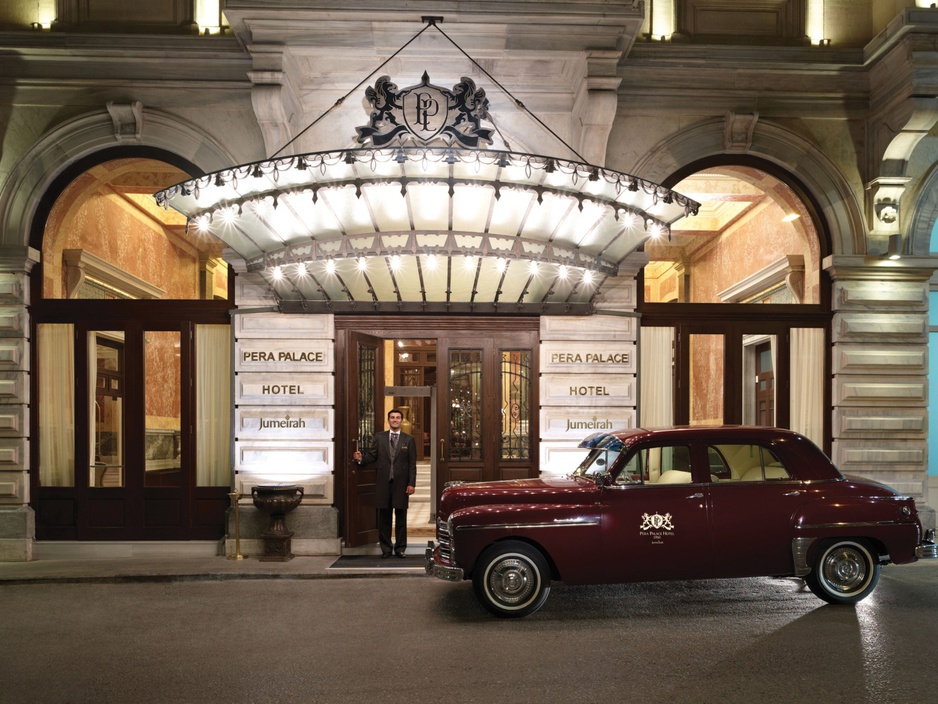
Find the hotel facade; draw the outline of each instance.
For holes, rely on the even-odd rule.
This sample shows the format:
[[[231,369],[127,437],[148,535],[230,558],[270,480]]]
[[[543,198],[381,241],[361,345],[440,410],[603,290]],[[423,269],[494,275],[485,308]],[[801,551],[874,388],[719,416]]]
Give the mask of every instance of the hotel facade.
[[[561,475],[574,469],[580,440],[597,430],[675,424],[759,424],[793,428],[821,446],[844,472],[873,478],[915,498],[926,527],[934,527],[938,463],[929,458],[929,348],[938,327],[938,241],[938,12],[930,3],[898,0],[751,0],[743,7],[726,0],[444,2],[177,0],[146,4],[99,0],[11,1],[0,12],[0,561],[100,555],[208,554],[261,554],[268,517],[251,500],[257,485],[295,486],[303,498],[287,518],[294,554],[339,554],[375,546],[374,475],[350,462],[353,451],[383,427],[387,409],[401,408],[418,447],[423,497],[431,517],[444,482]]]

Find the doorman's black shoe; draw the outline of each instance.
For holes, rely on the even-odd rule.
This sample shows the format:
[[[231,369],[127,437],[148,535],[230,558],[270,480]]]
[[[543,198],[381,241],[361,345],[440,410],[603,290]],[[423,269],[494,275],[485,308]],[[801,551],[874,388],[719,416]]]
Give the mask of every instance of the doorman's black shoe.
[[[383,552],[381,556],[383,560],[384,559],[388,558],[392,555],[391,554],[390,552]]]
[[[402,558],[402,560],[405,556],[405,551],[403,550],[399,550],[395,552],[395,553],[398,558]]]

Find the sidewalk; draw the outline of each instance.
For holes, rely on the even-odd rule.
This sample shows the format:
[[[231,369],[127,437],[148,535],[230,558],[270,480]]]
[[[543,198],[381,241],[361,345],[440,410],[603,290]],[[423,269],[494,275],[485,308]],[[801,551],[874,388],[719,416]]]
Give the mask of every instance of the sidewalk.
[[[314,579],[407,576],[426,576],[422,555],[408,555],[405,560],[392,559],[350,568],[330,568],[339,556],[298,556],[286,562],[262,562],[256,557],[249,556],[242,560],[230,560],[225,557],[148,557],[58,560],[54,559],[43,559],[26,562],[0,562],[0,584],[71,583],[85,582],[94,583],[167,582],[205,580],[284,579]]]

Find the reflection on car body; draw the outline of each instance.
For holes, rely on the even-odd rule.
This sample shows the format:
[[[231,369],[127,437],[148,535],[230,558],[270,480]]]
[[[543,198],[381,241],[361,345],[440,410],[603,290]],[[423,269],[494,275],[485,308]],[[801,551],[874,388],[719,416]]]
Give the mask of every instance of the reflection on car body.
[[[655,430],[638,429],[592,435],[579,445],[587,452],[579,467],[568,477],[452,484],[443,491],[438,514],[437,541],[427,547],[427,571],[443,580],[471,579],[480,603],[495,616],[525,616],[538,610],[547,599],[552,580],[576,585],[676,579],[787,576],[802,577],[815,595],[830,603],[852,604],[866,597],[876,586],[882,565],[938,557],[933,530],[924,533],[913,500],[878,482],[843,475],[820,449],[801,435],[777,428],[696,426]]]

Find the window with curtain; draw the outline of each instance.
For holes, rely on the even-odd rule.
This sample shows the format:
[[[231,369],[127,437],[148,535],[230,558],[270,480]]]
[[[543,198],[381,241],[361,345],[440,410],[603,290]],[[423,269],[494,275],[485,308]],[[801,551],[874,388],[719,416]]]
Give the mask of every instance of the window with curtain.
[[[75,407],[74,326],[70,324],[43,324],[37,326],[39,407],[39,478],[41,486],[75,486]]]
[[[197,427],[196,454],[196,482],[198,486],[226,486],[230,485],[231,446],[230,429],[232,425],[231,412],[231,370],[230,327],[226,325],[196,325],[196,407]]]
[[[824,438],[823,430],[824,396],[824,330],[819,328],[792,328],[791,333],[791,368],[790,379],[791,429],[800,433],[822,447]]]

